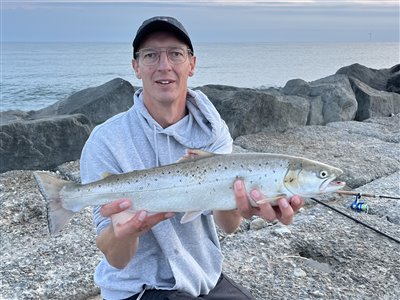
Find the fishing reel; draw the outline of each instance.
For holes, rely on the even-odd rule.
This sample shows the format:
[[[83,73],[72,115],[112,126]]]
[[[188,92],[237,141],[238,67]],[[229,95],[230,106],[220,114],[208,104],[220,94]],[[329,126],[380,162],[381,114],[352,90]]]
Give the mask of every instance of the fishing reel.
[[[360,201],[361,195],[360,193],[359,193],[355,195],[355,200],[351,203],[350,207],[351,209],[361,213],[362,212],[368,213],[369,211],[369,206],[364,201]]]

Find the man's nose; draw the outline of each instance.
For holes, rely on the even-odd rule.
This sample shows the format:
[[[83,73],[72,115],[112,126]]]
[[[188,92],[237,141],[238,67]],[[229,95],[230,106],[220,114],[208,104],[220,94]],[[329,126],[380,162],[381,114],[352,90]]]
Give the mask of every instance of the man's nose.
[[[171,63],[168,58],[166,51],[162,51],[160,54],[160,57],[158,65],[159,69],[170,69],[172,64]]]

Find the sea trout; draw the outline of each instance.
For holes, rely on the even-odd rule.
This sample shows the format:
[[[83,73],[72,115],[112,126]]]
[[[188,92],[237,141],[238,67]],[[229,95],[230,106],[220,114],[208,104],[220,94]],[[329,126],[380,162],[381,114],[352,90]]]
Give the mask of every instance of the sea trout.
[[[278,154],[258,153],[213,154],[198,150],[189,150],[187,155],[177,163],[149,169],[135,171],[117,175],[105,174],[104,179],[84,185],[74,183],[60,179],[46,172],[33,172],[40,190],[47,202],[49,234],[57,234],[72,217],[76,213],[88,206],[103,205],[122,198],[131,200],[131,207],[128,212],[132,215],[137,211],[144,210],[149,213],[166,212],[185,212],[180,223],[190,222],[204,211],[213,210],[231,210],[236,208],[236,204],[233,190],[233,183],[236,178],[244,179],[247,191],[258,187],[264,194],[267,201],[275,202],[279,197],[290,197],[294,195],[309,197],[324,193],[334,192],[344,187],[345,183],[340,181],[335,181],[343,172],[339,169],[322,163],[304,158]],[[251,201],[253,207],[258,205]]]

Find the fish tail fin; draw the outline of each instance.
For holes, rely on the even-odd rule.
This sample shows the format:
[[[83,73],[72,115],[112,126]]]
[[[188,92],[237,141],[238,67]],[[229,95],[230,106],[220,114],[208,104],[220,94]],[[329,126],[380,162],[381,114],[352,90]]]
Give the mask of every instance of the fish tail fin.
[[[62,204],[62,198],[60,194],[61,189],[66,185],[71,183],[67,181],[62,180],[51,174],[46,172],[37,171],[33,173],[38,185],[39,189],[41,193],[45,199],[47,204],[47,218],[49,233],[52,235],[59,233],[62,229],[69,221],[73,216],[75,212],[64,208]]]

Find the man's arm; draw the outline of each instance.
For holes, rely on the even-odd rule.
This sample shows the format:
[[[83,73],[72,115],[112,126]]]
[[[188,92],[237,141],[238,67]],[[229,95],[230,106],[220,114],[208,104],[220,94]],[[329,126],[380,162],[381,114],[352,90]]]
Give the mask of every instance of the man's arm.
[[[146,211],[139,211],[128,221],[122,224],[117,224],[111,223],[97,236],[96,243],[98,247],[104,254],[109,264],[116,268],[121,269],[125,267],[129,263],[136,253],[139,243],[139,237],[148,231],[152,227],[158,223],[174,216],[174,213],[161,213],[148,216],[147,215]],[[101,207],[101,215],[105,217],[112,217],[112,215],[122,212],[130,207],[130,201],[121,199]]]

